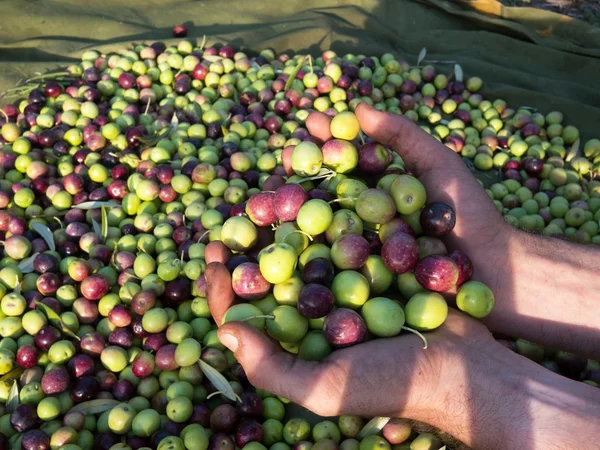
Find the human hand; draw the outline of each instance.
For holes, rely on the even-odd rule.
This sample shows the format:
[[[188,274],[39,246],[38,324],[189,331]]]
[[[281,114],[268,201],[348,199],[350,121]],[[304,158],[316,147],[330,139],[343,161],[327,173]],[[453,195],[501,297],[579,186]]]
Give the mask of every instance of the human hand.
[[[505,243],[512,229],[506,223],[485,191],[458,155],[403,116],[381,112],[361,102],[355,111],[362,131],[376,141],[391,148],[401,156],[407,167],[421,182],[426,187],[429,202],[442,202],[451,206],[456,212],[456,223],[452,232],[443,238],[450,248],[465,251],[474,264],[475,270],[475,278],[487,284],[494,290],[495,279],[491,279],[482,269],[499,263],[507,256]],[[331,139],[330,126],[331,118],[323,113],[314,112],[307,118],[306,125],[311,135],[323,141]]]
[[[425,351],[420,339],[413,335],[404,335],[388,339],[379,339],[348,348],[337,350],[321,362],[304,361],[285,351],[275,342],[252,326],[242,322],[229,322],[220,326],[218,333],[219,340],[232,351],[244,369],[252,385],[288,399],[322,416],[353,414],[364,416],[404,417],[441,426],[445,400],[450,395],[460,395],[460,389],[467,390],[469,382],[462,379],[476,373],[485,378],[480,369],[474,369],[490,350],[498,346],[484,326],[458,312],[451,310],[444,326],[426,335],[430,347]],[[206,274],[209,306],[216,323],[221,325],[224,313],[237,301],[231,286],[231,277],[225,265],[214,262],[207,267]]]

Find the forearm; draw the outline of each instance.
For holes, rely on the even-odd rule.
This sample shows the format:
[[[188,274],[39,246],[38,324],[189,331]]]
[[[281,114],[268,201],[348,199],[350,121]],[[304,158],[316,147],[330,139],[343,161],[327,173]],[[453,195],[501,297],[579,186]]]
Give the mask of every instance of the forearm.
[[[506,237],[498,244],[502,247],[495,252],[508,256],[485,264],[476,260],[476,277],[489,284],[494,290],[496,298],[495,310],[483,321],[493,331],[530,340],[548,347],[566,350],[585,355],[592,358],[600,358],[600,250],[594,246],[579,245],[553,238],[538,236],[515,230],[505,233]]]
[[[532,450],[542,449],[547,450],[570,448],[574,450],[594,448],[600,423],[600,390],[590,386],[561,377],[494,343],[488,346],[484,354],[476,352],[463,364],[457,365],[453,373],[449,373],[451,386],[440,410],[427,420],[431,424],[444,430],[451,431],[455,437],[473,449]]]

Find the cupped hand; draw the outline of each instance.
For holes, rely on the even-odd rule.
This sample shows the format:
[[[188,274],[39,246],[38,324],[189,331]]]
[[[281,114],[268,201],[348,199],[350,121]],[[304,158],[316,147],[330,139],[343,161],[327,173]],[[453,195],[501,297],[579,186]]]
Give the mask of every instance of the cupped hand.
[[[494,289],[493,271],[481,270],[496,265],[501,265],[506,253],[505,243],[511,230],[483,188],[464,163],[459,155],[438,141],[408,119],[402,116],[379,111],[362,102],[355,110],[362,131],[372,139],[392,149],[401,156],[406,166],[421,182],[426,187],[429,202],[442,202],[451,206],[456,212],[456,223],[452,232],[443,238],[451,250],[458,249],[467,253],[475,267],[475,278],[487,284]],[[311,135],[323,141],[331,139],[330,126],[331,118],[324,113],[314,112],[307,118],[306,125]]]
[[[446,397],[457,393],[457,386],[470,384],[460,378],[479,371],[465,369],[481,360],[495,343],[486,328],[477,322],[453,310],[442,327],[426,335],[430,347],[424,349],[420,338],[411,334],[366,342],[349,348],[336,350],[322,362],[304,361],[285,351],[272,339],[246,323],[240,322],[222,323],[223,314],[237,301],[231,286],[231,276],[223,264],[214,262],[208,265],[206,272],[209,308],[219,327],[218,336],[221,342],[232,351],[244,369],[252,385],[288,399],[322,416],[353,414],[364,416],[392,416],[408,418],[434,424],[438,422]]]

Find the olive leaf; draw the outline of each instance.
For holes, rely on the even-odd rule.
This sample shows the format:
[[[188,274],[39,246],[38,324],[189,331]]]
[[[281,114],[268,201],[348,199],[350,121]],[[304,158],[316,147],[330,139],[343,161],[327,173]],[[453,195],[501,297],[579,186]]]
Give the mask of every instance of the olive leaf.
[[[100,224],[94,219],[92,219],[92,224],[94,232],[99,236],[102,236],[102,232]]]
[[[179,121],[176,113],[174,113],[172,117],[171,122],[170,121],[173,130],[176,130],[179,123]]]
[[[573,144],[567,153],[567,154],[564,161],[569,162],[575,158],[575,157],[580,156],[580,139],[578,138]]]
[[[74,206],[72,207],[76,209],[89,210],[90,210],[99,208],[103,206],[108,207],[121,207],[121,205],[117,203],[106,201],[87,201],[89,202],[84,202]]]
[[[299,60],[298,63],[292,72],[290,73],[285,85],[285,90],[289,90],[292,86],[294,80],[304,64],[305,60],[306,60],[306,56],[302,56]]]
[[[7,386],[12,385],[13,382],[19,379],[23,372],[24,372],[24,368],[20,367],[16,367],[1,377],[0,378],[0,383],[4,383],[6,387]]]
[[[455,64],[454,69],[455,77],[457,81],[462,82],[463,80],[463,71],[460,65],[459,64]]]
[[[388,417],[376,417],[372,419],[362,428],[357,436],[357,439],[361,440],[368,436],[375,435],[380,432],[383,428],[389,421],[392,418]]]
[[[168,137],[173,129],[173,126],[170,124],[164,128],[159,131],[154,133],[146,138],[138,138],[138,141],[145,146],[141,150],[154,146],[164,138]],[[137,156],[130,154],[123,157],[123,163],[126,159],[130,161],[136,160]],[[136,168],[139,161],[135,161]]]
[[[19,394],[18,381],[14,380],[11,388],[9,392],[6,404],[6,408],[8,413],[12,413],[19,404]]]
[[[237,396],[233,390],[231,386],[225,377],[219,372],[214,368],[205,362],[199,359],[199,365],[201,369],[204,374],[220,393],[229,399],[233,401],[237,401]]]
[[[46,305],[38,301],[34,301],[36,308],[40,310],[48,319],[52,326],[56,327],[60,331],[69,336],[79,341],[81,339],[74,332],[64,325],[60,317],[56,312]]]
[[[425,59],[427,53],[427,49],[425,48],[426,47],[422,48],[419,54],[417,61],[417,66],[420,66],[421,62]]]
[[[108,220],[107,211],[104,205],[102,206],[101,207],[101,235],[104,243],[106,241],[108,233]]]
[[[34,269],[33,264],[35,258],[39,253],[40,252],[36,252],[26,259],[22,260],[18,265],[19,268],[23,274],[33,272]]]
[[[120,403],[119,401],[112,399],[97,399],[88,401],[79,404],[70,409],[68,412],[80,412],[85,415],[90,414],[98,414],[102,413],[111,409]]]
[[[227,132],[229,132],[227,128],[231,123],[231,119],[232,115],[230,113],[220,127],[224,137],[225,136],[229,133]]]
[[[53,235],[50,229],[46,226],[39,222],[32,222],[31,227],[41,236],[48,246],[50,250],[55,251],[56,248]]]
[[[203,59],[212,63],[221,61],[223,58],[223,57],[216,55],[203,55]]]
[[[325,179],[329,180],[334,177],[338,174],[336,172],[326,168],[322,168],[316,175],[303,178],[300,179],[295,181],[296,184],[300,184],[305,182],[310,181],[321,179]]]

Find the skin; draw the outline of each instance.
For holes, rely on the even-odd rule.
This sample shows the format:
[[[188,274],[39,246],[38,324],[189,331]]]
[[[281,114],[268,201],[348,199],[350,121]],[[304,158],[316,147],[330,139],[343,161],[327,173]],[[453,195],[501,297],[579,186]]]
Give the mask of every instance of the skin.
[[[472,449],[590,449],[600,424],[600,389],[562,377],[505,348],[494,340],[489,330],[530,340],[545,346],[559,348],[600,358],[600,326],[597,320],[600,310],[597,294],[599,287],[600,253],[593,248],[518,232],[505,224],[492,202],[457,154],[438,142],[404,117],[379,112],[361,103],[356,112],[362,130],[371,137],[399,153],[413,173],[426,187],[430,201],[441,201],[455,208],[457,219],[453,232],[444,238],[448,248],[464,250],[470,257],[476,269],[473,279],[486,283],[496,294],[495,310],[481,323],[451,308],[445,324],[426,335],[430,346],[425,352],[418,337],[406,334],[390,339],[380,339],[337,351],[321,362],[309,362],[296,359],[257,330],[244,323],[226,323],[218,331],[220,341],[234,353],[253,385],[292,400],[323,416],[346,414],[401,417],[427,423],[449,433]],[[221,263],[211,263],[206,272],[209,305],[217,324],[235,299],[228,270]],[[329,117],[314,112],[307,120],[309,132],[323,141],[330,139]]]

